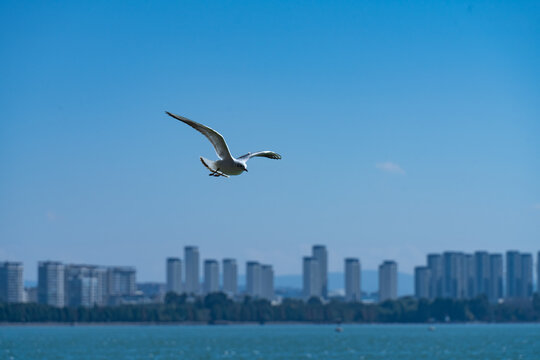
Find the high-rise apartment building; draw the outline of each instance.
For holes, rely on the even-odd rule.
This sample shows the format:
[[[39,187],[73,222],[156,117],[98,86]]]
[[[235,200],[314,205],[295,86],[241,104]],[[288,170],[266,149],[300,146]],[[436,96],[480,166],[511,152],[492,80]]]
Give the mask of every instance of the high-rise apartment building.
[[[358,258],[346,258],[344,262],[345,262],[345,300],[351,302],[361,302],[361,267],[360,262]]]
[[[475,257],[471,254],[465,254],[464,257],[465,284],[464,295],[465,298],[473,298],[475,291],[476,287],[475,282]]]
[[[93,275],[95,276],[97,280],[96,301],[97,305],[103,306],[107,304],[108,294],[108,283],[107,268],[100,266],[95,266],[92,270]]]
[[[503,297],[503,257],[499,254],[490,254],[485,251],[476,251],[473,255],[460,252],[453,252],[449,251],[442,254],[428,254],[427,259],[427,266],[430,271],[430,280],[429,293],[431,299],[438,298],[466,299],[485,294],[491,302],[495,302]],[[523,271],[522,259],[518,252],[509,252],[510,261],[507,265],[507,274],[511,293],[514,287],[521,287],[522,280],[512,280],[516,275],[520,279]],[[515,262],[515,266],[511,265]]]
[[[64,265],[59,262],[47,261],[38,263],[38,303],[59,307],[63,307],[65,298],[64,289]]]
[[[219,265],[217,260],[209,259],[204,261],[204,290],[205,294],[217,292],[219,291]]]
[[[444,277],[443,281],[444,287],[444,297],[456,299],[462,299],[467,297],[467,290],[468,268],[469,262],[467,259],[466,255],[460,252],[444,252],[443,255]]]
[[[272,301],[274,297],[274,273],[273,269],[271,265],[261,265],[261,297],[270,301]]]
[[[458,266],[457,263],[457,253],[453,252],[443,252],[443,283],[444,287],[443,292],[443,298],[457,298],[457,290],[456,290],[458,282],[457,271]]]
[[[313,257],[303,257],[303,296],[306,300],[312,297],[321,297],[322,293],[321,292],[322,288],[320,284],[320,278],[318,273],[320,268],[317,259]]]
[[[185,292],[189,294],[199,294],[200,290],[199,259],[199,251],[198,247],[194,246],[186,246],[184,250],[185,254],[184,256],[186,269],[185,270],[186,274],[185,285]]]
[[[490,277],[488,297],[491,302],[496,302],[503,298],[504,295],[503,290],[503,258],[502,254],[490,254],[489,258],[490,266]]]
[[[485,295],[487,296],[489,292],[491,276],[490,267],[490,259],[489,254],[485,251],[478,251],[474,253],[475,264],[475,290],[473,296]]]
[[[397,263],[394,261],[390,261],[386,260],[379,267],[379,301],[381,301],[397,299]]]
[[[522,282],[522,275],[521,254],[517,251],[507,251],[506,256],[506,298],[519,298],[521,294]]]
[[[430,299],[430,286],[431,282],[430,271],[429,267],[425,266],[421,266],[419,267],[415,267],[415,297],[419,299]]]
[[[166,292],[173,292],[178,294],[182,293],[182,263],[181,259],[175,257],[171,258],[167,258],[166,263]]]
[[[531,253],[524,253],[522,254],[517,251],[508,251],[506,255],[507,261],[506,266],[507,272],[506,270],[507,283],[506,281],[507,290],[506,294],[508,299],[526,299],[532,297],[533,289],[533,258]]]
[[[103,286],[102,281],[107,278],[103,275],[106,269],[91,265],[81,265],[72,264],[64,266],[64,305],[73,307],[82,306],[88,307],[96,305],[105,305],[105,299],[103,299]]]
[[[250,261],[246,263],[246,294],[252,297],[260,297],[262,288],[261,283],[261,266],[259,262],[254,261]]]
[[[23,282],[23,265],[19,262],[0,262],[0,302],[19,303],[23,302],[24,293]]]
[[[318,269],[317,274],[318,278],[317,282],[321,288],[319,292],[323,298],[328,298],[328,255],[326,247],[323,245],[314,245],[312,248],[312,257],[316,259],[318,264]]]
[[[441,298],[444,296],[444,275],[443,257],[439,254],[428,254],[427,259],[427,266],[430,271],[430,284],[429,297],[430,299]]]
[[[234,296],[238,293],[237,286],[238,273],[237,272],[237,264],[235,259],[223,259],[223,292],[230,296]]]
[[[118,267],[111,267],[107,268],[107,280],[108,296],[118,297],[119,296],[130,296],[135,295],[136,291],[136,269],[133,267],[128,267],[120,266]]]
[[[519,297],[524,299],[527,298],[531,298],[533,294],[533,257],[531,253],[521,254],[521,273],[522,277]]]

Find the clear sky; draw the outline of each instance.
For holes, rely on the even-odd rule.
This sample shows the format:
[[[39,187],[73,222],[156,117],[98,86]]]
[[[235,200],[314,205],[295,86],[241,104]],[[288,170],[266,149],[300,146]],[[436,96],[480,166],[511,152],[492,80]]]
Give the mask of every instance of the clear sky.
[[[327,244],[331,271],[342,270],[344,256],[359,256],[364,269],[374,269],[384,259],[397,259],[401,271],[412,273],[413,267],[424,263],[426,253],[448,250],[540,251],[540,5],[539,1],[419,2],[303,1],[197,1],[183,2],[121,1],[87,1],[51,2],[1,1],[0,10],[0,260],[24,261],[26,279],[36,279],[38,260],[137,266],[139,280],[164,281],[166,256],[183,256],[184,245],[199,245],[202,258],[236,257],[239,261],[257,260],[274,264],[277,274],[301,273],[300,257],[309,254],[312,243]],[[222,132],[235,156],[258,150],[274,150],[284,157],[280,161],[258,158],[249,161],[249,173],[227,179],[209,177],[198,156],[216,159],[210,143],[193,129],[163,114],[166,110],[186,116]]]

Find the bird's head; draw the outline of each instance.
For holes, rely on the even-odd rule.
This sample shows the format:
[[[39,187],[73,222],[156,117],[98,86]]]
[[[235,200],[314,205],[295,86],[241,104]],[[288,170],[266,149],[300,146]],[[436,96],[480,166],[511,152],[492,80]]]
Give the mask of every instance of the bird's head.
[[[243,171],[248,172],[247,168],[247,164],[243,162],[240,162],[240,161],[236,163],[236,166],[242,169]]]

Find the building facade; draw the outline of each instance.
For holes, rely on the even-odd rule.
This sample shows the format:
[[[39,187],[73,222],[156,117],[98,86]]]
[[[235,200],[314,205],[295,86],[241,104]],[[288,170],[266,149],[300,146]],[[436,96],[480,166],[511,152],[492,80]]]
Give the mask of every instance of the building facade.
[[[490,281],[488,297],[490,302],[497,302],[504,297],[503,286],[503,258],[502,254],[490,254],[489,258],[490,264]]]
[[[465,270],[465,287],[464,298],[473,298],[476,290],[476,282],[475,275],[476,277],[475,266],[475,257],[471,254],[465,254],[464,257],[465,267],[464,272]],[[487,297],[487,292],[486,295]]]
[[[194,246],[186,246],[184,250],[185,268],[186,277],[185,282],[185,292],[189,294],[200,294],[200,268],[199,251],[198,247]]]
[[[261,298],[271,301],[274,299],[274,273],[273,269],[271,265],[261,265]]]
[[[345,300],[349,302],[360,302],[362,298],[361,289],[361,267],[360,262],[358,258],[347,258],[344,260],[345,266]]]
[[[64,282],[64,265],[59,262],[49,261],[39,262],[38,267],[38,303],[58,307],[64,307],[65,303]]]
[[[19,262],[0,262],[0,302],[16,303],[20,303],[24,301],[23,272],[23,265]]]
[[[533,257],[531,253],[521,254],[521,272],[522,278],[520,290],[519,297],[523,299],[528,299],[532,297],[533,293]]]
[[[430,271],[429,299],[439,298],[468,299],[480,296],[485,296],[492,302],[496,302],[504,297],[503,288],[503,256],[499,254],[491,254],[485,251],[477,251],[473,254],[449,251],[442,254],[428,254],[427,259],[427,267]],[[523,258],[519,252],[510,251],[507,255],[507,288],[511,298],[518,296],[513,294],[521,294],[523,287],[522,275],[524,271],[532,272],[524,269]],[[531,257],[527,257],[526,263],[531,264]],[[529,287],[532,280],[528,279]],[[530,268],[530,264],[524,268]]]
[[[207,294],[217,292],[219,291],[219,265],[217,260],[209,259],[204,261],[204,293]]]
[[[506,254],[506,297],[509,299],[527,299],[532,297],[533,289],[533,259],[532,254],[526,253],[521,253],[517,251],[508,251]]]
[[[90,265],[84,265],[70,264],[64,266],[64,300],[65,306],[73,306],[71,307],[83,306],[88,307],[96,305],[105,305],[107,294],[103,294],[103,282],[107,277],[102,275],[105,273],[105,269]]]
[[[318,291],[324,299],[328,298],[328,255],[326,247],[323,245],[314,245],[312,248],[312,257],[316,259],[318,264],[318,269],[317,273],[318,279],[317,281],[321,289]]]
[[[246,264],[246,294],[252,297],[260,297],[262,288],[261,283],[261,266],[259,262],[253,261],[248,261]]]
[[[520,289],[521,281],[521,257],[518,251],[507,251],[506,256],[506,298],[519,298]]]
[[[124,266],[119,266],[115,267],[111,267],[107,268],[107,285],[108,289],[107,293],[109,297],[120,296],[131,296],[135,295],[136,291],[136,270],[134,267]]]
[[[382,263],[379,267],[379,301],[392,300],[397,299],[397,264],[395,261],[391,261],[387,260]]]
[[[316,297],[320,298],[323,294],[321,292],[322,288],[320,284],[320,278],[318,272],[320,268],[317,259],[313,257],[303,257],[303,296],[306,300],[312,297]]]
[[[181,259],[173,257],[166,260],[166,292],[173,292],[178,294],[182,293],[183,288],[182,283],[182,263]]]
[[[462,299],[467,298],[467,287],[468,263],[465,254],[460,252],[443,252],[443,262],[444,270],[443,281],[444,287],[443,298]]]
[[[429,297],[430,299],[441,298],[443,297],[444,291],[443,262],[443,257],[439,254],[428,254],[427,259],[427,266],[430,271],[430,284]]]
[[[237,264],[235,259],[223,259],[223,292],[229,296],[233,297],[238,294],[238,287],[237,282],[238,277]]]
[[[429,267],[425,266],[421,266],[419,267],[415,267],[415,297],[419,299],[430,299],[430,288],[431,280],[430,271]]]
[[[489,294],[490,282],[491,278],[490,265],[490,259],[489,254],[485,251],[478,251],[474,253],[475,262],[474,266],[475,270],[475,287],[474,296],[485,295],[487,296]]]

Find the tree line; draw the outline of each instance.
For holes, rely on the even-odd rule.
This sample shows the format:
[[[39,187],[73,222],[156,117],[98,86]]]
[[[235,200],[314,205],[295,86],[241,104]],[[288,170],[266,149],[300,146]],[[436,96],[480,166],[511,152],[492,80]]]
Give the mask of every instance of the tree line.
[[[60,308],[34,303],[0,303],[0,322],[24,323],[29,322],[92,323],[138,322],[151,323],[206,323],[213,324],[243,322],[255,322],[259,323],[274,322],[337,323],[413,323],[446,322],[540,322],[540,295],[536,294],[532,300],[527,300],[492,304],[483,296],[468,300],[441,299],[429,300],[406,297],[377,304],[343,302],[335,299],[323,304],[318,298],[312,298],[307,301],[289,298],[285,299],[278,305],[272,305],[269,301],[247,297],[239,302],[232,301],[224,293],[214,293],[201,297],[189,297],[172,293],[168,293],[163,304],[128,305],[97,307],[68,307]]]

